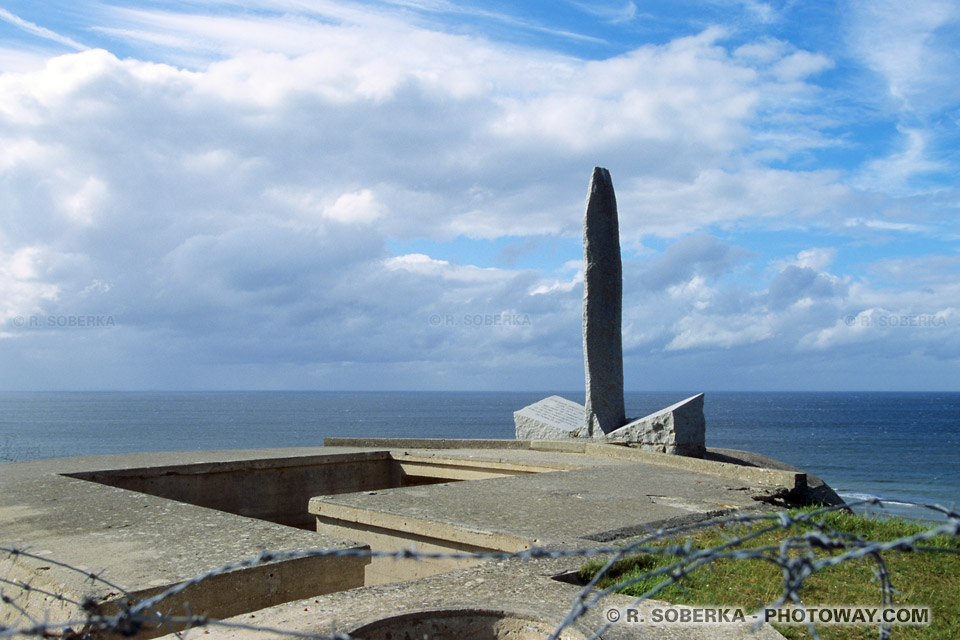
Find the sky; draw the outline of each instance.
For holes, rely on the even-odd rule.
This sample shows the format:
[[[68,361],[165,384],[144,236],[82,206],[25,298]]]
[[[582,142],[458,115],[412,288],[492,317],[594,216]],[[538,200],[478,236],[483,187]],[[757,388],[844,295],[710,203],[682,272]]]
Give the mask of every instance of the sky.
[[[0,0],[0,390],[582,390],[583,212],[592,167],[609,168],[618,198],[623,266],[624,386],[633,391],[960,390],[960,81],[960,4],[952,1],[570,0]]]

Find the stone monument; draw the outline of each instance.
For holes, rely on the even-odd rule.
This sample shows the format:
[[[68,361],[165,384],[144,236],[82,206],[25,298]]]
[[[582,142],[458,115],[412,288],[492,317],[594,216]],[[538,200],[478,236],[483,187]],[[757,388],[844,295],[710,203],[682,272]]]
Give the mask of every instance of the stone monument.
[[[608,169],[595,167],[591,178],[584,219],[583,241],[584,251],[583,345],[586,391],[584,406],[559,396],[551,396],[514,413],[517,440],[538,439],[593,438],[666,453],[702,457],[705,452],[705,420],[703,414],[704,394],[699,394],[643,418],[630,421],[626,418],[623,391],[622,330],[622,271],[617,204],[611,178]]]
[[[583,323],[583,347],[586,385],[585,420],[586,435],[598,435],[612,432],[626,423],[623,390],[622,341],[622,271],[617,204],[610,174],[606,169],[596,167],[593,172],[583,224],[584,272]]]

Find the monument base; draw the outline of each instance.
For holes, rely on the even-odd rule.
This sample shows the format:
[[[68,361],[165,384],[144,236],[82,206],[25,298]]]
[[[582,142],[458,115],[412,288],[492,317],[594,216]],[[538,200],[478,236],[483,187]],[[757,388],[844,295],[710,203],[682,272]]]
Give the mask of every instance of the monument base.
[[[681,401],[662,410],[631,422],[605,435],[604,439],[608,441],[620,442],[646,450],[696,457],[703,457],[705,453],[705,420],[703,412],[704,394],[701,393]]]
[[[705,454],[705,420],[703,412],[704,394],[700,393],[642,418],[631,421],[619,428],[605,434],[590,435],[585,424],[585,406],[558,396],[551,396],[515,412],[514,416],[517,440],[567,440],[571,438],[584,438],[626,445],[644,450],[677,455],[702,458]]]

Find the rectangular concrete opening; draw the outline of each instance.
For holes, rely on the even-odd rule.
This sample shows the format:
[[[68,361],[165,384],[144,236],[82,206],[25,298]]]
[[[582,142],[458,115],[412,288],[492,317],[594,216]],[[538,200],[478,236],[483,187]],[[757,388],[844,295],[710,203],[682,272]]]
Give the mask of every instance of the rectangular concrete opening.
[[[313,531],[316,527],[315,517],[308,512],[308,502],[315,496],[383,490],[448,482],[466,481],[551,470],[492,462],[475,462],[377,451],[301,457],[105,470],[65,474],[71,477],[248,517]]]
[[[422,455],[374,451],[300,457],[104,470],[65,474],[71,477],[239,515],[312,531],[369,545],[374,551],[398,551],[415,547],[418,551],[440,553],[499,551],[516,551],[525,548],[525,542],[496,536],[467,534],[430,523],[393,522],[389,517],[329,512],[321,516],[313,512],[313,504],[322,504],[323,498],[347,493],[395,490],[426,485],[555,471],[558,467],[523,464],[440,455]],[[378,584],[419,578],[480,563],[475,559],[394,560],[390,558],[365,558],[363,585]]]

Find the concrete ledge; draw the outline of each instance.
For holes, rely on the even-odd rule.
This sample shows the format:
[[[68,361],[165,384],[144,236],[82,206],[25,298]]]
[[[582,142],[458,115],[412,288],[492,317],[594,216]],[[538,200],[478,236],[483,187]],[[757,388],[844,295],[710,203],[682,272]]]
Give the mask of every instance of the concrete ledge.
[[[260,470],[297,467],[335,463],[343,463],[389,459],[389,454],[384,451],[332,451],[322,455],[284,456],[221,460],[215,461],[188,462],[177,464],[153,464],[141,467],[120,466],[115,468],[112,464],[110,470],[70,472],[61,474],[73,477],[93,476],[99,473],[109,473],[113,476],[136,476],[207,475],[214,473],[226,473],[234,471],[255,472]],[[103,459],[113,461],[117,458],[123,458],[127,456],[104,456]],[[281,449],[274,452],[279,454]]]
[[[577,465],[552,464],[544,462],[535,464],[523,462],[514,462],[501,459],[495,460],[480,460],[433,453],[413,453],[405,451],[391,455],[393,462],[397,464],[405,477],[413,477],[428,478],[439,481],[464,481],[484,479],[495,477],[530,474],[576,468]]]
[[[412,536],[450,543],[480,551],[493,551],[516,552],[530,548],[530,542],[520,537],[489,530],[461,526],[426,518],[419,518],[408,515],[398,515],[383,511],[328,502],[324,497],[318,497],[310,500],[309,511],[318,517],[318,526],[322,524],[342,524],[361,525],[402,535]]]
[[[494,449],[529,449],[529,441],[524,441],[500,439],[452,439],[444,438],[440,439],[422,438],[362,438],[340,437],[327,437],[323,439],[324,447],[345,447],[389,449]]]
[[[782,487],[789,491],[805,491],[807,487],[806,473],[751,466],[746,466],[706,459],[660,453],[617,444],[570,440],[511,440],[473,439],[415,439],[393,438],[324,438],[324,446],[339,447],[370,447],[394,450],[427,449],[479,449],[484,450],[503,449],[585,454],[591,456],[637,462],[710,475],[773,487]]]
[[[806,489],[807,483],[806,473],[744,466],[699,458],[666,454],[618,445],[600,444],[587,444],[585,453],[644,463],[681,470],[712,475],[723,478],[774,487],[782,487],[790,491],[802,491]]]

